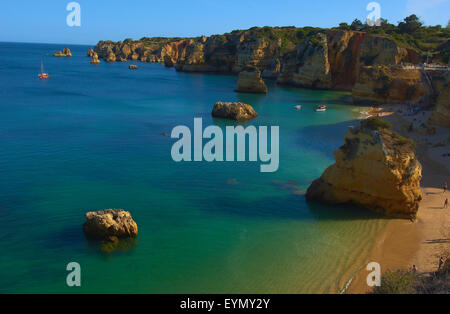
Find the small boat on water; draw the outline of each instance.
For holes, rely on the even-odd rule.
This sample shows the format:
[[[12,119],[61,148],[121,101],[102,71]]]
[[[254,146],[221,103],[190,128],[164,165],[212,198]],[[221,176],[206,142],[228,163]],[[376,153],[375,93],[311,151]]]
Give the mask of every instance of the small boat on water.
[[[318,112],[325,112],[327,110],[327,106],[325,105],[320,105],[322,106],[318,106],[315,111]]]
[[[298,105],[294,107],[296,110],[301,110],[302,108],[302,106],[300,105]]]
[[[41,63],[41,73],[38,74],[39,78],[42,79],[48,79],[50,77],[49,74],[44,71],[44,68],[42,60]]]

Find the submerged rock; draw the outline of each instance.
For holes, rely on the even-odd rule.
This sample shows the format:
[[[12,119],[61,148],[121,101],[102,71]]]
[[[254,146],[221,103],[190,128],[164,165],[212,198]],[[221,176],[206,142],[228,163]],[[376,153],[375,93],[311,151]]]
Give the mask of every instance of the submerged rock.
[[[250,105],[239,102],[234,103],[230,102],[217,102],[214,106],[212,113],[212,117],[228,119],[239,121],[243,121],[252,119],[258,116],[254,109]]]
[[[123,238],[132,238],[137,236],[138,232],[138,228],[136,223],[129,212],[121,209],[109,209],[93,212],[89,212],[85,214],[86,221],[83,226],[83,230],[86,236],[90,238],[108,240],[108,239]]]
[[[307,190],[306,199],[310,201],[318,201],[333,205],[349,203],[379,212],[391,217],[415,218],[422,197],[420,187],[421,174],[422,168],[414,152],[414,145],[411,140],[406,139],[391,131],[388,123],[376,118],[371,118],[362,122],[360,126],[350,129],[345,137],[345,144],[333,153],[337,162],[328,168],[319,179],[315,180]]]
[[[116,252],[124,252],[132,250],[137,243],[137,239],[135,238],[130,238],[120,239],[117,237],[113,236],[103,240],[100,243],[100,252],[108,254],[112,254]]]
[[[59,51],[55,52],[54,57],[72,57],[72,54],[69,48],[65,48],[61,51]]]
[[[238,88],[237,86],[236,92],[251,93],[259,93],[264,94],[268,92],[267,87],[261,77],[261,72],[255,67],[247,66],[239,73],[239,77],[237,82]]]

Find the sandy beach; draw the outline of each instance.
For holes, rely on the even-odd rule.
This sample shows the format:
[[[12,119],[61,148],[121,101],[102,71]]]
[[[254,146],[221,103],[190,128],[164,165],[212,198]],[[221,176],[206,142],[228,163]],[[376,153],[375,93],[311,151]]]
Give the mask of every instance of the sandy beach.
[[[369,273],[364,266],[371,262],[378,262],[381,266],[382,271],[401,269],[410,269],[414,264],[419,272],[431,272],[436,270],[438,266],[438,261],[441,256],[445,258],[450,257],[450,208],[444,209],[445,198],[450,198],[450,192],[443,193],[443,182],[450,182],[450,156],[445,157],[441,155],[450,153],[450,129],[436,127],[436,135],[427,135],[417,131],[417,127],[428,120],[431,112],[421,112],[415,115],[408,115],[406,106],[396,105],[398,106],[387,106],[382,110],[374,107],[370,112],[373,116],[378,116],[392,124],[395,131],[406,137],[413,138],[417,142],[416,152],[423,167],[422,172],[423,179],[421,183],[423,198],[421,202],[416,220],[412,221],[397,219],[390,220],[374,244],[373,248],[366,261],[362,263],[363,267],[354,277],[346,293],[365,293],[371,290],[366,283],[366,278]],[[413,124],[413,131],[407,132],[409,122]]]

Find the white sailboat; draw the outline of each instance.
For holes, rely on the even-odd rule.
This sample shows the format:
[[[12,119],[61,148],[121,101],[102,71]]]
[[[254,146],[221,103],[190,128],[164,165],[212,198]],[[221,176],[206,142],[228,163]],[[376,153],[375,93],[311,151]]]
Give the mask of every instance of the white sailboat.
[[[42,59],[41,62],[41,73],[38,74],[39,78],[42,79],[48,79],[50,77],[49,74],[44,71],[44,67]]]

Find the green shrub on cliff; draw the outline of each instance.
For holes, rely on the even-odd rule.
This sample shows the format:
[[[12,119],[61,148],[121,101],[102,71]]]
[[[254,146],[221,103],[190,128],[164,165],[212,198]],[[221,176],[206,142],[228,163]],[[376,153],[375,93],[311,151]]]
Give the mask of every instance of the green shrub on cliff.
[[[448,259],[440,271],[429,273],[418,273],[411,270],[407,271],[406,270],[388,271],[383,274],[381,278],[381,283],[380,287],[375,287],[371,293],[374,294],[450,294],[450,263]]]
[[[383,18],[380,26],[373,27],[366,24],[360,30],[370,34],[380,35],[390,39],[399,45],[406,48],[412,48],[424,56],[424,61],[426,55],[430,54],[434,62],[448,63],[448,48],[442,48],[442,44],[446,42],[450,37],[450,29],[439,25],[433,26],[424,26],[417,16],[413,14],[407,17],[401,22],[396,25],[388,23],[389,22]]]
[[[386,129],[390,130],[392,129],[392,125],[388,122],[376,117],[370,117],[362,122],[363,127],[370,128],[368,129],[375,130]]]

